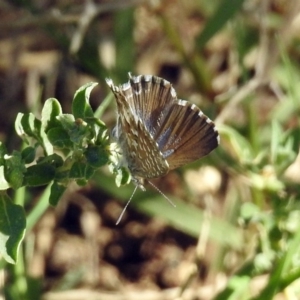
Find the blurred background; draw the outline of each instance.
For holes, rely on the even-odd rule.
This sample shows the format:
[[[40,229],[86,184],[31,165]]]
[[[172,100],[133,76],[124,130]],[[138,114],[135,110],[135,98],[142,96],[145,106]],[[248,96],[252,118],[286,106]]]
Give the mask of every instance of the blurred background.
[[[22,148],[22,142],[15,132],[14,122],[18,112],[31,112],[39,119],[44,101],[53,96],[61,103],[64,113],[70,113],[74,93],[82,85],[92,81],[99,83],[91,95],[91,105],[96,110],[102,103],[104,110],[102,119],[111,131],[116,121],[116,107],[105,81],[105,77],[112,77],[116,85],[128,81],[128,72],[161,76],[172,83],[179,97],[195,104],[215,122],[221,137],[220,147],[207,157],[152,182],[178,206],[173,207],[149,185],[146,192],[137,191],[118,227],[115,223],[134,189],[133,183],[117,189],[113,175],[104,166],[85,187],[70,185],[57,207],[41,208],[37,222],[27,233],[21,249],[19,262],[15,265],[2,264],[5,274],[3,285],[3,299],[275,299],[300,299],[299,235],[300,221],[300,160],[297,156],[299,151],[300,63],[300,2],[296,0],[216,0],[206,1],[185,0],[59,1],[1,0],[0,5],[0,139],[11,152]],[[26,189],[26,213],[39,203],[45,188]]]

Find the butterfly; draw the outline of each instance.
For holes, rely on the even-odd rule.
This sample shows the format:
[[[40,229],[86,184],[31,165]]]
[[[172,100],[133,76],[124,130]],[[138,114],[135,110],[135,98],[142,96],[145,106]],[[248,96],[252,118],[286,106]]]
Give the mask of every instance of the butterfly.
[[[119,86],[115,85],[111,79],[105,79],[108,85],[114,94],[117,105],[117,123],[113,131],[113,137],[117,142],[122,152],[122,165],[128,168],[131,174],[133,182],[144,191],[144,181],[153,178],[160,177],[166,175],[169,171],[194,161],[208,154],[218,146],[220,139],[218,132],[214,124],[196,105],[177,98],[176,92],[169,81],[159,77],[151,75],[145,75],[133,76],[129,73],[129,81]]]

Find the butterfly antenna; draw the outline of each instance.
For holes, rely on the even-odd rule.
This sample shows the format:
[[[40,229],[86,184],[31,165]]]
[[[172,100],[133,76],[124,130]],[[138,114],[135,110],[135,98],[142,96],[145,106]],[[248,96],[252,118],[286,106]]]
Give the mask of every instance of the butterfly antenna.
[[[171,200],[171,199],[168,198],[159,188],[155,186],[152,182],[148,181],[151,185],[153,187],[168,201],[173,207],[177,207],[176,206]]]
[[[131,196],[123,209],[116,223],[117,226],[120,222],[126,210],[134,195],[138,187],[139,186],[136,186]]]

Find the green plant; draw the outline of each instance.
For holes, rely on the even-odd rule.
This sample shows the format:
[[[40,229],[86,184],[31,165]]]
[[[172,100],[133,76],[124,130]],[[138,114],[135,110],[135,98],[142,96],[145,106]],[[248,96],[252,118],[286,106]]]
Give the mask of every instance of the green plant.
[[[23,187],[35,187],[51,184],[48,198],[50,204],[55,206],[70,182],[74,181],[81,186],[85,185],[98,168],[110,162],[109,138],[106,126],[98,118],[94,117],[94,113],[89,103],[90,92],[96,84],[88,83],[82,87],[75,93],[72,105],[72,114],[63,114],[60,104],[57,99],[51,98],[46,101],[42,110],[41,120],[37,119],[32,113],[25,114],[19,113],[16,119],[15,126],[17,133],[23,140],[25,145],[23,151],[15,151],[11,154],[8,154],[3,144],[0,144],[0,195],[1,199],[0,216],[1,221],[0,226],[1,237],[0,242],[0,252],[7,262],[15,263],[17,259],[17,253],[26,229],[26,215],[24,209],[24,203],[13,203],[6,190],[10,188],[17,190]],[[32,218],[36,219],[35,214],[36,210],[34,208],[27,218],[30,229],[33,225]],[[40,201],[44,202],[42,196]]]

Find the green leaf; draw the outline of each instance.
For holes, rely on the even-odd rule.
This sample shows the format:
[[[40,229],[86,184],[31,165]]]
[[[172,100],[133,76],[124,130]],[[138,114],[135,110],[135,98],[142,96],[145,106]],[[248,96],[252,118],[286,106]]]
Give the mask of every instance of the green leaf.
[[[89,128],[85,122],[81,119],[77,119],[72,129],[68,131],[71,140],[73,143],[79,146],[85,146],[87,141],[90,137],[90,132]]]
[[[258,206],[253,203],[249,202],[247,202],[242,204],[240,210],[240,214],[241,218],[245,219],[247,221],[251,220],[251,219],[256,217],[257,219],[260,214],[260,211]]]
[[[45,132],[54,127],[56,127],[60,125],[60,123],[57,119],[56,117],[62,114],[62,109],[60,104],[57,99],[53,98],[49,98],[51,99],[47,99],[42,110],[42,115],[41,119],[42,123],[42,126]]]
[[[73,148],[73,144],[68,133],[62,128],[60,127],[56,127],[51,129],[50,129],[47,134],[48,138],[52,145],[58,148],[66,148],[70,149]]]
[[[75,121],[75,117],[71,114],[63,114],[57,117],[58,121],[59,119],[60,124],[64,129],[68,131],[69,131],[70,129],[71,131],[74,126]]]
[[[275,192],[279,193],[279,192],[284,190],[285,186],[283,181],[279,180],[276,176],[266,176],[259,174],[257,174],[252,172],[248,172],[248,177],[252,186],[256,188],[258,190],[264,191]]]
[[[251,277],[247,274],[246,274],[242,276],[238,276],[236,275],[231,277],[229,280],[227,285],[223,291],[219,292],[219,294],[214,297],[213,300],[235,299],[250,299],[248,298],[242,297],[242,295],[247,294],[249,288],[249,284],[251,280]],[[249,269],[248,272],[250,273]]]
[[[0,254],[7,262],[12,263],[16,263],[18,250],[24,236],[26,227],[26,218],[24,210],[21,206],[12,203],[11,199],[4,192],[0,192]]]
[[[72,166],[70,170],[69,177],[73,179],[88,179],[93,175],[95,171],[94,168],[93,168],[84,162],[75,162]]]
[[[127,168],[122,167],[120,168],[118,168],[117,173],[115,180],[117,187],[119,187],[126,184],[130,183],[131,179],[131,177],[130,173]]]
[[[87,160],[87,163],[93,167],[96,168],[98,168],[104,165],[108,162],[109,158],[108,154],[105,149],[101,146],[89,146],[86,150],[84,154]]]
[[[49,201],[50,205],[55,206],[56,206],[61,197],[66,189],[67,188],[63,185],[58,183],[59,182],[54,181],[51,187],[51,195],[50,193]]]
[[[72,141],[75,145],[79,146],[83,146],[85,140],[86,141],[90,136],[90,132],[89,127],[88,127],[86,122],[79,118],[75,120],[73,115],[68,114],[64,114],[58,117],[58,118],[61,123],[63,127],[67,132],[69,136],[70,141]]]
[[[0,166],[4,164],[5,161],[4,157],[7,152],[7,150],[4,144],[0,141]]]
[[[27,113],[29,114],[18,114],[18,116],[15,123],[15,127],[18,134],[22,137],[24,136],[24,133],[33,138],[36,139],[43,148],[46,154],[49,155],[53,153],[53,148],[47,137],[47,136],[42,127],[42,124],[40,120],[36,119],[34,115],[31,113]]]
[[[88,117],[94,117],[94,114],[89,102],[90,94],[92,90],[97,84],[98,83],[91,82],[86,84],[77,90],[74,96],[72,106],[72,112],[76,119],[80,118],[84,119]]]
[[[5,173],[5,178],[12,188],[16,189],[20,188],[23,184],[24,174],[26,172],[26,168],[24,163],[20,152],[16,151],[14,151],[11,155],[6,157],[5,164],[4,175]]]
[[[97,137],[98,140],[101,140],[103,136],[104,136],[107,131],[107,128],[104,122],[97,118],[93,118],[95,117],[91,118],[86,118],[85,121],[90,127],[92,132],[93,132],[93,136]]]
[[[55,177],[55,180],[59,182],[64,182],[68,181],[69,177],[69,171],[68,169],[65,169],[61,170],[57,170]]]
[[[198,50],[202,49],[206,44],[218,31],[222,29],[226,22],[230,20],[234,15],[234,14],[240,10],[243,4],[244,0],[223,0],[220,4],[218,8],[215,12],[213,16],[207,21],[205,26],[200,35],[196,38],[196,43]]]
[[[56,168],[63,166],[64,162],[63,158],[59,155],[55,153],[55,154],[50,155],[45,157],[42,157],[37,160],[37,163],[42,164],[40,163],[45,163],[50,164]]]
[[[41,126],[41,124],[39,124],[40,121],[36,119],[34,115],[31,113],[26,113],[28,114],[23,114],[21,121],[22,128],[23,130],[28,136],[33,137],[37,139],[37,133],[39,130]]]
[[[40,140],[41,145],[43,148],[47,156],[48,155],[54,154],[53,153],[53,147],[48,138],[46,133],[43,131],[41,131],[41,142]]]
[[[56,169],[51,164],[47,163],[41,163],[43,164],[38,164],[31,166],[28,168],[24,178],[26,186],[38,186],[45,185],[51,182],[54,178]]]
[[[252,162],[254,158],[254,155],[253,150],[248,140],[237,131],[234,128],[224,125],[218,127],[219,132],[221,132],[224,139],[227,138],[230,143],[231,148],[231,152],[233,152],[238,160],[243,163],[248,162]]]
[[[26,147],[26,148],[22,150],[21,154],[23,161],[27,164],[32,163],[34,161],[35,157],[36,149],[33,147]]]
[[[6,181],[4,171],[4,166],[0,166],[0,191],[2,190],[6,190],[11,187],[9,183]]]
[[[289,132],[284,133],[281,125],[275,120],[273,120],[271,126],[271,140],[270,151],[269,155],[271,163],[275,166],[278,173],[282,173],[295,159],[298,151],[296,153],[294,150],[294,143],[295,145],[294,138]],[[297,137],[296,140],[300,140]]]
[[[21,121],[24,115],[23,113],[18,113],[15,121],[15,130],[18,135],[22,138],[24,138],[25,134],[23,127],[21,123]]]

